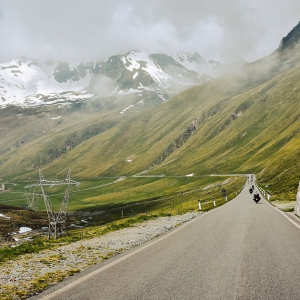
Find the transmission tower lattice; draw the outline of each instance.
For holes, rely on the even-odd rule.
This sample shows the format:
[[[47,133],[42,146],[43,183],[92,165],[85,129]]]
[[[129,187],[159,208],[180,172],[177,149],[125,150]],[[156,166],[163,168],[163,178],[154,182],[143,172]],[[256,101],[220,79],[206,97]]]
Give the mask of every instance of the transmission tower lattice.
[[[27,208],[36,211],[38,209],[39,205],[39,197],[41,197],[42,196],[34,191],[30,191],[30,192],[25,193],[25,195],[27,202]]]
[[[50,240],[51,236],[56,239],[59,233],[59,235],[67,234],[67,228],[66,223],[68,203],[69,202],[70,186],[73,185],[80,185],[80,183],[70,179],[70,173],[71,171],[69,167],[68,172],[66,179],[59,181],[53,181],[45,180],[43,175],[41,169],[39,169],[39,183],[33,184],[25,188],[34,187],[39,186],[41,190],[48,216],[49,222],[48,237]],[[59,211],[55,212],[49,197],[46,192],[45,189],[46,186],[52,187],[55,186],[60,186],[63,185],[68,185],[62,202]]]

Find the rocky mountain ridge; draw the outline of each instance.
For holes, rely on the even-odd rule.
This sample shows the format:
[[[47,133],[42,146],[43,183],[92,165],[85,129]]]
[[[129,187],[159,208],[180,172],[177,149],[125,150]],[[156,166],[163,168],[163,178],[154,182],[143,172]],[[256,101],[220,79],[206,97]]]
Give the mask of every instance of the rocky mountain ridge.
[[[150,100],[164,102],[179,92],[191,86],[207,82],[218,69],[221,73],[222,64],[214,61],[207,62],[197,53],[184,53],[173,55],[158,53],[150,53],[143,51],[131,51],[123,55],[113,55],[105,62],[83,62],[77,63],[59,62],[35,62],[22,59],[16,59],[0,64],[0,107],[12,106],[20,106],[25,107],[43,105],[67,105],[71,102],[85,101],[89,99],[134,94],[141,94],[139,101],[143,102],[144,97],[149,100],[149,91],[152,95]]]
[[[291,49],[298,48],[299,50],[300,44],[299,45],[300,38],[300,21],[288,34],[287,36],[282,38],[278,51],[281,52],[286,51],[287,49]]]

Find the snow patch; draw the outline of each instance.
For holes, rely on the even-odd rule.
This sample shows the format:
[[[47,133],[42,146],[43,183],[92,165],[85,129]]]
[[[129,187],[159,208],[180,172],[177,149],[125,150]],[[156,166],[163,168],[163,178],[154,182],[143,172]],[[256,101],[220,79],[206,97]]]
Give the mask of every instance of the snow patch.
[[[27,232],[32,231],[32,229],[28,227],[22,227],[19,229],[19,233],[23,233]]]
[[[168,99],[165,99],[164,95],[159,93],[157,93],[157,96],[164,102],[168,101],[166,100]]]
[[[139,85],[138,89],[142,89],[146,91],[156,91],[152,88],[146,87],[141,84],[143,83],[139,83]]]
[[[130,106],[126,108],[121,112],[119,113],[123,114],[128,110],[133,107],[134,107],[134,105],[130,105]]]
[[[170,87],[169,80],[170,82],[171,76],[165,73],[159,66],[155,65],[153,61],[149,58],[149,53],[144,51],[131,51],[127,57],[130,59],[133,68],[138,69],[140,68],[140,63],[139,65],[138,61],[143,61],[145,65],[145,66],[141,68],[143,70],[149,74],[153,79],[153,80],[162,85],[166,87]],[[133,71],[132,67],[130,70]]]
[[[130,90],[126,91],[121,90],[121,91],[118,92],[118,94],[127,95],[138,93],[140,93],[140,91],[135,89],[130,88]]]
[[[134,79],[138,76],[138,72],[137,72],[133,75],[133,79]]]
[[[137,105],[145,106],[144,105],[144,100],[142,98],[138,103],[137,101]]]
[[[0,213],[0,217],[6,218],[9,219],[11,218],[5,215]]]

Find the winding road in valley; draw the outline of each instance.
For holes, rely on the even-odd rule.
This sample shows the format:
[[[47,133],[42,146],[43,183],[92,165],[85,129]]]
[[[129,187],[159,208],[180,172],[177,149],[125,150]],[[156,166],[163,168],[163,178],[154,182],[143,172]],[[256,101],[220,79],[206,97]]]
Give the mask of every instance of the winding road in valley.
[[[48,299],[113,300],[120,299],[124,300],[141,299],[210,299],[273,299],[300,299],[300,226],[297,221],[280,212],[263,199],[258,205],[253,202],[252,197],[249,193],[249,186],[247,183],[244,190],[233,200],[222,206],[202,215],[162,236],[152,241],[113,258],[87,272],[80,274],[51,288],[33,299]]]

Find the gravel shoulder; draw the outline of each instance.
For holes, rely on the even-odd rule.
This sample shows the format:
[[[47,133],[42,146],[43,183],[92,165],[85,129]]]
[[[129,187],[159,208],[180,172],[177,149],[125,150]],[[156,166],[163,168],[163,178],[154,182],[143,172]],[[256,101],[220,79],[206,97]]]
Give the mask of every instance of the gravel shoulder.
[[[295,205],[296,201],[272,201],[271,204],[276,207],[284,211],[289,211],[293,210]]]
[[[103,236],[76,242],[59,247],[53,250],[45,250],[38,253],[23,255],[17,259],[2,263],[0,263],[0,299],[23,299],[30,294],[34,294],[37,290],[45,288],[50,285],[55,284],[65,278],[72,275],[77,272],[85,270],[91,266],[98,264],[110,257],[142,244],[164,233],[173,228],[198,216],[202,212],[196,212],[175,216],[167,217],[163,217],[143,222],[127,228],[109,233]]]

